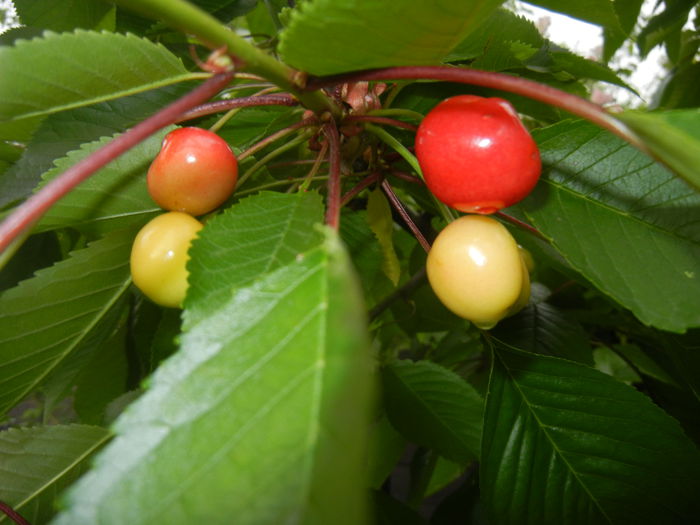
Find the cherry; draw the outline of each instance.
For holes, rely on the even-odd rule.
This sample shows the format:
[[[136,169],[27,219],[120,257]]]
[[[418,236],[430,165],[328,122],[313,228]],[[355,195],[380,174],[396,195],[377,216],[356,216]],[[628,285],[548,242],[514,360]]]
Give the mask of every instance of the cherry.
[[[479,327],[487,329],[492,327],[503,318],[515,313],[527,304],[530,292],[529,275],[518,245],[505,227],[494,219],[481,215],[468,215],[459,218],[444,228],[435,239],[427,258],[427,275],[433,291],[445,306],[459,316],[469,320]]]
[[[514,204],[528,195],[535,185],[541,172],[539,149],[509,102],[499,98],[485,98],[472,95],[463,95],[444,100],[429,112],[419,126],[416,137],[416,154],[428,188],[440,201],[460,211],[486,214]]]
[[[133,243],[130,260],[130,266],[133,283],[152,301],[163,306],[176,308],[180,307],[185,297],[188,286],[188,273],[186,267],[189,246],[203,225],[190,215],[182,212],[167,212],[156,217],[146,224],[138,233]]]
[[[157,204],[167,210],[187,212],[192,215],[201,215],[214,209],[223,203],[235,189],[238,170],[236,157],[226,142],[216,134],[203,129],[192,127],[182,127],[171,132],[165,137],[160,151],[148,170],[147,181],[149,193]]]

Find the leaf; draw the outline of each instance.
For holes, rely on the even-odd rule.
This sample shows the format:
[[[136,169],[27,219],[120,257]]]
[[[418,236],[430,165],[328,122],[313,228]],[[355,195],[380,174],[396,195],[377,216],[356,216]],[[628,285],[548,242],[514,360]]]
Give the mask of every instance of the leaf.
[[[646,113],[635,111],[626,111],[616,116],[631,127],[645,142],[653,154],[696,188],[700,190],[700,109],[681,110],[653,113]]]
[[[237,291],[211,315],[192,324],[182,337],[181,350],[160,367],[151,379],[150,389],[121,416],[115,426],[117,437],[97,459],[95,468],[69,492],[67,511],[60,515],[54,525],[129,523],[133,525],[160,522],[173,525],[196,523],[230,523],[233,515],[237,524],[286,523],[318,523],[349,524],[365,523],[365,456],[373,373],[369,364],[369,349],[358,290],[347,257],[331,232],[325,244]]]
[[[73,482],[84,470],[91,455],[109,439],[110,434],[106,429],[84,425],[53,426],[11,429],[0,432],[0,500],[6,503],[22,514],[30,522],[35,524],[44,523],[54,514],[56,495]]]
[[[591,368],[565,360],[529,354],[498,344],[494,352],[494,359],[485,412],[482,461],[480,468],[482,497],[492,522],[502,524],[634,524],[691,523],[700,510],[696,495],[700,489],[700,454],[675,421],[639,392]]]
[[[380,189],[376,189],[370,193],[367,205],[367,220],[382,249],[383,256],[382,267],[384,273],[392,282],[396,287],[400,277],[400,267],[393,243],[393,236],[394,224],[390,206],[386,198]]]
[[[46,31],[41,38],[17,41],[14,47],[0,47],[0,77],[3,81],[0,85],[0,121],[24,119],[88,105],[181,81],[187,78],[187,72],[180,60],[162,46],[131,35],[77,30],[73,33],[58,34]]]
[[[587,0],[572,2],[568,0],[527,0],[529,4],[536,5],[549,10],[557,12],[610,29],[611,28],[621,30],[619,21],[616,14],[612,0]]]
[[[313,193],[286,194],[270,192],[261,193],[244,199],[224,213],[209,221],[190,249],[191,260],[187,265],[191,276],[186,303],[185,322],[192,323],[204,319],[230,300],[232,293],[238,288],[250,285],[253,281],[293,261],[303,253],[318,245],[322,239],[322,234],[311,226],[323,221],[323,204],[319,194]]]
[[[96,2],[92,0],[13,0],[22,25],[38,28],[47,29],[59,32],[64,31],[70,31],[77,28],[90,29],[100,29],[113,30],[115,23],[115,7],[106,3]]]
[[[501,321],[493,331],[494,335],[506,343],[530,352],[564,358],[590,365],[593,363],[591,347],[588,341],[588,335],[579,324],[572,320],[567,318],[563,312],[548,303],[534,301],[517,315]]]
[[[33,135],[21,158],[7,173],[0,177],[0,206],[27,197],[40,181],[40,176],[51,169],[54,161],[66,155],[69,151],[78,150],[82,144],[121,132],[139,123],[184,93],[184,89],[191,88],[191,82],[149,91],[85,107],[78,108],[50,115],[44,120]]]
[[[533,225],[551,240],[559,252],[594,286],[634,313],[644,323],[665,330],[681,332],[700,323],[700,195],[682,181],[638,151],[590,124],[579,122],[563,122],[534,134],[541,151],[546,173],[531,196],[522,202],[522,207]]]
[[[481,397],[472,386],[453,372],[429,361],[413,362],[402,360],[393,362],[382,368],[382,379],[385,409],[390,422],[409,440],[417,444],[431,448],[445,457],[464,464],[479,455],[483,404]]]
[[[606,347],[599,347],[594,350],[593,355],[596,369],[604,373],[613,377],[619,381],[629,384],[638,383],[642,380],[639,376],[629,364],[610,348]]]
[[[624,42],[630,35],[635,25],[644,0],[613,0],[615,12],[620,23],[620,29],[610,28],[604,28],[604,38],[603,61],[607,63]]]
[[[432,64],[442,61],[448,54],[467,34],[475,29],[501,3],[494,0],[442,0],[438,1],[420,0],[316,0],[301,3],[293,13],[288,26],[281,34],[279,49],[285,62],[297,68],[316,75],[324,75],[361,69],[403,65]]]
[[[0,295],[0,412],[4,413],[40,384],[72,356],[94,348],[108,333],[130,284],[128,261],[131,244],[134,235],[133,231],[121,231],[93,243],[86,248],[73,253],[71,257],[37,273],[35,277]]]
[[[146,174],[149,166],[160,150],[163,137],[175,127],[168,127],[151,136],[113,161],[81,183],[49,209],[37,226],[37,231],[45,231],[69,226],[76,229],[94,234],[145,223],[147,219],[162,211],[153,201],[147,189]],[[80,149],[55,162],[56,167],[44,174],[42,186],[64,172],[64,171],[111,141],[115,137],[106,137],[98,141],[83,145]]]

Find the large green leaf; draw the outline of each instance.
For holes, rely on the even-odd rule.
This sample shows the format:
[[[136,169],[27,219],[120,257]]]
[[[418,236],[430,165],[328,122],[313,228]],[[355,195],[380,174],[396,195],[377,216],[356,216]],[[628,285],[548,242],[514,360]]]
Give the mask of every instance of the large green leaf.
[[[57,31],[69,31],[77,28],[90,29],[100,29],[113,30],[115,23],[115,7],[105,2],[96,2],[92,0],[13,0],[22,24],[26,26]]]
[[[77,186],[73,190],[58,201],[42,218],[37,227],[37,231],[44,231],[68,226],[93,233],[98,233],[145,222],[147,218],[161,210],[154,202],[149,195],[146,182],[146,174],[149,166],[160,150],[163,138],[174,127],[168,127],[153,135],[113,161]],[[108,143],[113,137],[106,137],[100,140],[87,144],[55,162],[55,167],[43,176],[44,182],[50,181],[67,169]]]
[[[186,318],[188,323],[205,318],[228,301],[234,289],[248,285],[253,281],[295,260],[297,256],[318,245],[322,239],[322,233],[310,226],[319,223],[323,220],[323,205],[320,195],[313,193],[288,194],[268,192],[264,192],[247,198],[207,223],[207,227],[193,243],[190,253],[192,258],[188,267],[192,276],[186,304]]]
[[[700,511],[700,453],[684,434],[679,424],[639,392],[591,368],[565,360],[529,354],[499,345],[496,349],[487,398],[480,472],[482,496],[493,523],[527,525],[692,523]]]
[[[372,377],[361,303],[347,257],[331,232],[322,246],[233,293],[229,300],[182,335],[180,350],[154,373],[149,390],[117,420],[116,438],[96,461],[96,468],[80,481],[69,494],[67,510],[56,520],[56,525],[128,523],[134,525],[158,522],[174,525],[195,523],[222,524],[302,523],[365,524],[365,452],[370,414],[369,405]]]
[[[4,412],[33,390],[72,356],[93,350],[110,332],[130,283],[128,260],[134,231],[122,231],[93,243],[86,248],[73,253],[71,257],[51,267],[38,272],[36,276],[5,292],[0,297],[0,412]]]
[[[187,78],[187,73],[181,61],[164,47],[134,36],[103,32],[101,33],[78,30],[73,33],[56,34],[48,31],[40,38],[18,41],[14,47],[0,47],[0,78],[4,79],[0,85],[0,122],[44,115],[99,102],[177,82]]]
[[[532,195],[521,204],[534,225],[550,239],[572,266],[599,289],[633,312],[642,322],[666,330],[682,332],[691,327],[700,326],[700,195],[685,183],[638,151],[590,124],[579,122],[565,122],[535,133],[545,166],[545,174]]]
[[[643,138],[650,149],[655,155],[695,187],[700,189],[700,109],[680,110],[656,113],[647,113],[636,111],[627,111],[622,113],[617,116],[631,127],[635,132]]]
[[[11,429],[0,432],[0,500],[8,504],[20,513],[32,524],[46,523],[55,512],[56,495],[73,482],[86,469],[89,457],[107,441],[110,435],[107,429],[83,425],[67,425]],[[9,523],[9,519],[0,518],[0,523]]]
[[[385,408],[390,422],[408,439],[418,444],[432,448],[441,455],[463,464],[479,455],[483,409],[483,400],[476,390],[468,383],[452,371],[429,361],[412,362],[403,360],[393,362],[382,368],[382,380]]]
[[[294,13],[288,26],[280,36],[280,51],[285,61],[295,67],[317,75],[331,74],[360,69],[399,65],[433,64],[441,62],[447,55],[468,33],[476,28],[501,2],[497,0],[317,0],[301,3]]]

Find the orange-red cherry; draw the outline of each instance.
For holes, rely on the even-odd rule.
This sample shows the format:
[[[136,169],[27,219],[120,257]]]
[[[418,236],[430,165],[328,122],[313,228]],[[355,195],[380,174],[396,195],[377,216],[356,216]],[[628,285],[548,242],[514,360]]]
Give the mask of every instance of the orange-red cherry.
[[[151,196],[158,205],[167,210],[184,212],[196,216],[206,213],[220,206],[235,190],[238,172],[237,159],[228,144],[215,133],[195,127],[183,127],[170,132],[164,139],[159,153],[149,168],[147,178],[148,189]]]
[[[485,98],[472,95],[463,95],[446,99],[430,111],[420,124],[416,137],[416,154],[428,188],[440,201],[460,211],[471,213],[491,213],[520,201],[531,192],[538,180],[541,170],[541,162],[538,147],[509,102],[499,98]]]

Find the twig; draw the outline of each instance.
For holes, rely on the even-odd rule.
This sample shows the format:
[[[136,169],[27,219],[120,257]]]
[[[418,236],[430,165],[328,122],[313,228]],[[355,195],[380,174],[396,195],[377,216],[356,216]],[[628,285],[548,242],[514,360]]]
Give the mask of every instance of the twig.
[[[298,105],[298,101],[290,95],[286,94],[272,94],[268,95],[256,95],[212,102],[195,107],[185,113],[174,122],[177,123],[220,112],[243,107],[262,106],[278,105],[291,106]]]
[[[415,223],[401,202],[393,191],[388,181],[384,180],[381,184],[382,190],[384,191],[394,208],[399,214],[425,251],[427,253],[429,252],[431,247],[429,243]]]
[[[381,175],[377,172],[374,172],[360,181],[358,184],[351,189],[342,197],[340,205],[342,207],[346,205],[353,198],[363,190],[368,187],[375,182],[380,179]]]
[[[0,502],[0,511],[4,513],[8,517],[13,520],[16,524],[21,525],[32,525],[9,505],[1,501]]]
[[[323,130],[329,145],[329,171],[327,203],[327,207],[325,221],[327,225],[336,230],[339,228],[340,216],[340,202],[341,196],[340,171],[340,139],[338,130],[334,121],[329,121],[323,126]]]
[[[81,182],[113,160],[157,131],[174,123],[179,116],[186,111],[212,97],[230,82],[233,76],[232,71],[212,77],[197,88],[111,141],[81,161],[72,166],[15,209],[0,226],[0,251],[5,250],[12,240],[39,220],[44,213],[59,199]]]
[[[239,162],[263,149],[270,144],[300,128],[313,125],[317,123],[316,119],[305,119],[280,130],[266,137],[244,151],[237,156]]]
[[[350,115],[344,119],[344,123],[361,122],[368,122],[393,126],[416,132],[418,128],[416,125],[408,123],[395,119],[381,116],[363,115]]]

